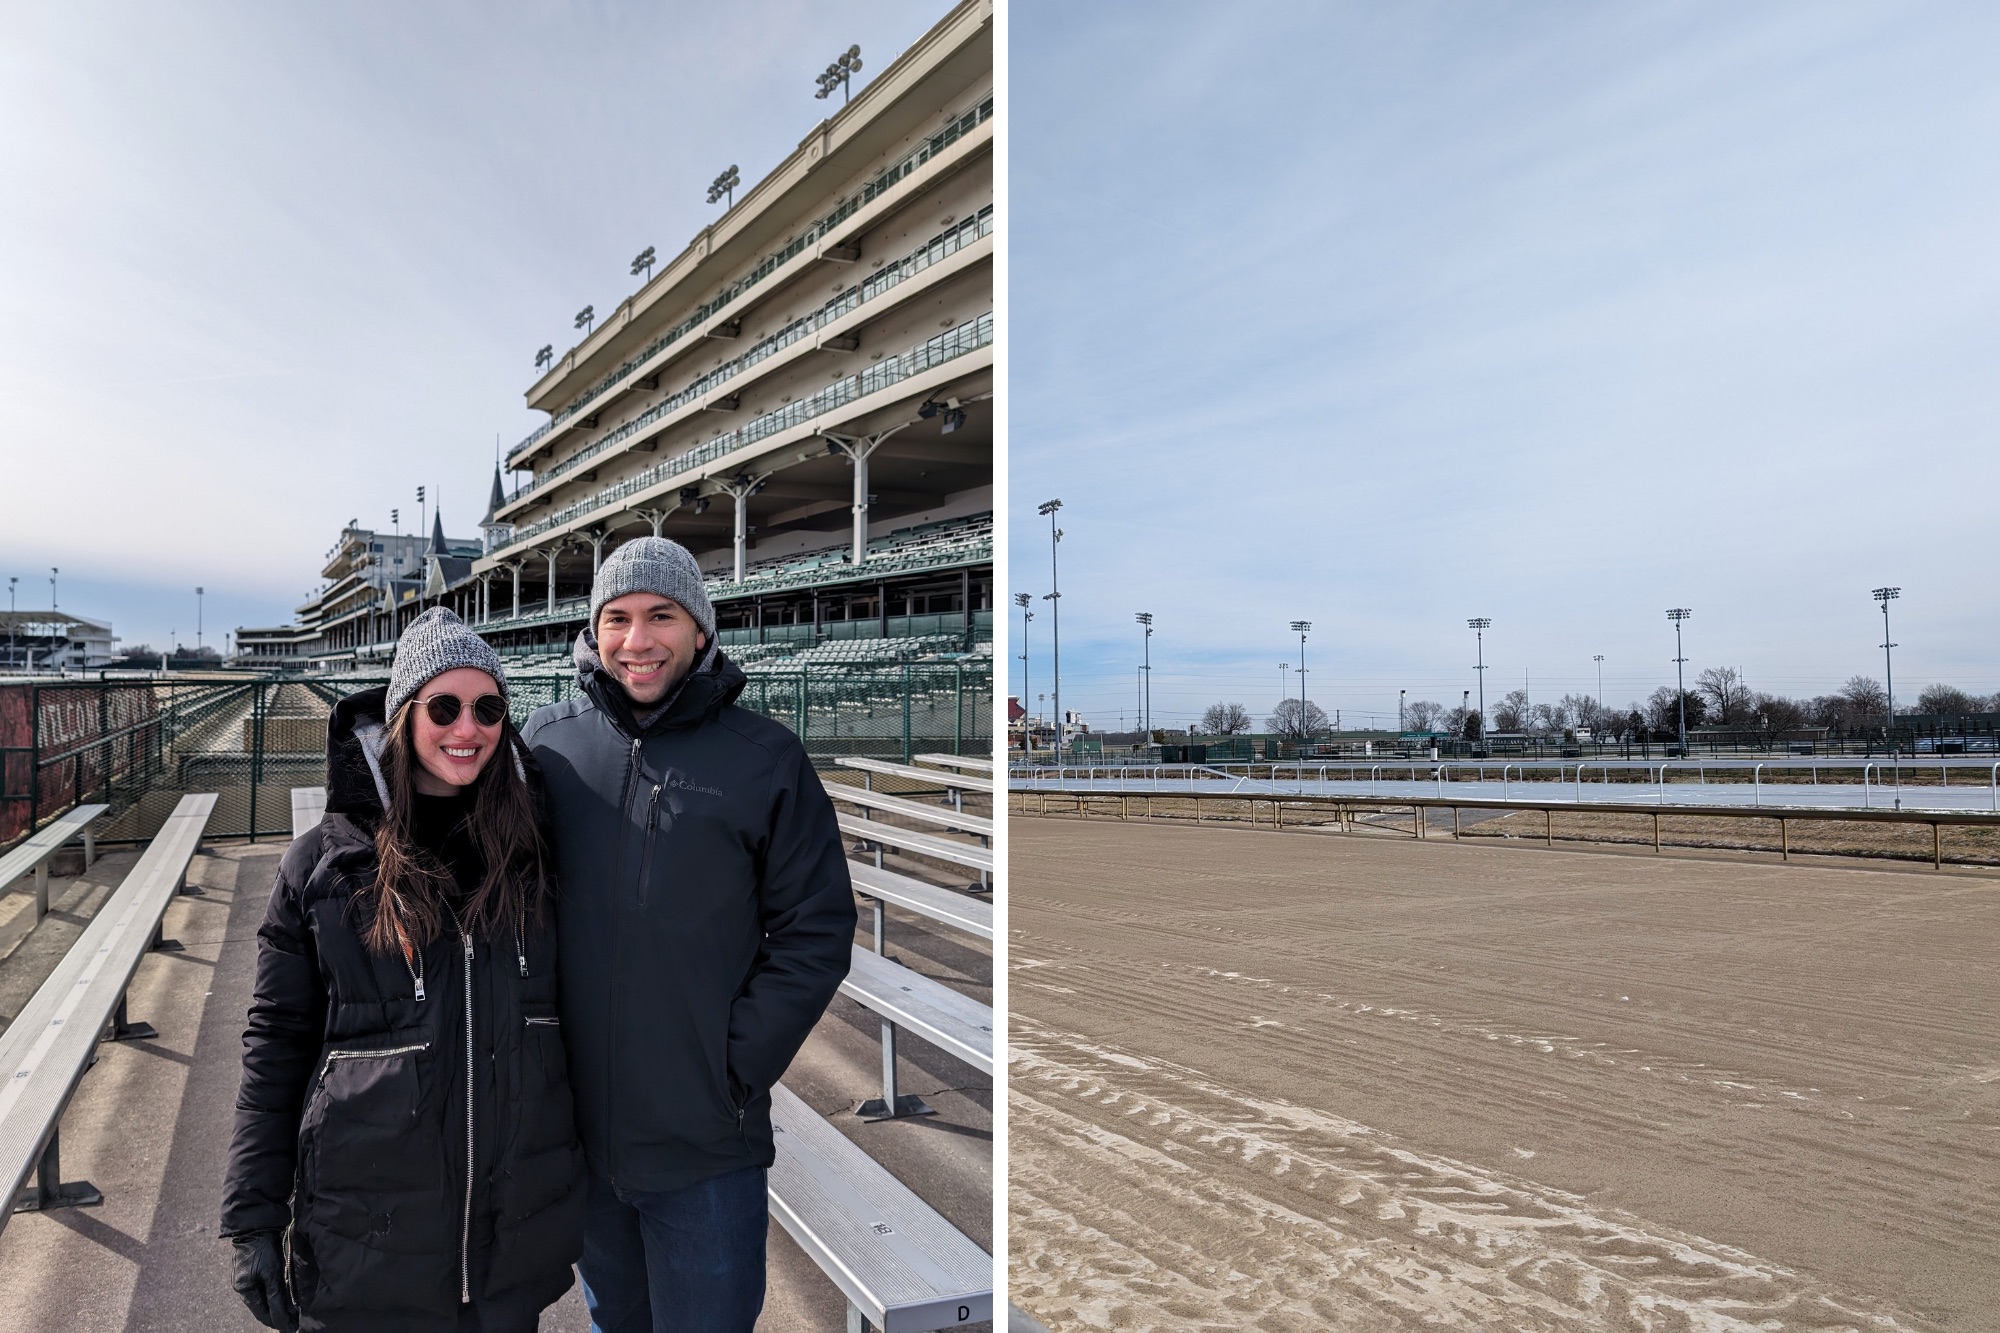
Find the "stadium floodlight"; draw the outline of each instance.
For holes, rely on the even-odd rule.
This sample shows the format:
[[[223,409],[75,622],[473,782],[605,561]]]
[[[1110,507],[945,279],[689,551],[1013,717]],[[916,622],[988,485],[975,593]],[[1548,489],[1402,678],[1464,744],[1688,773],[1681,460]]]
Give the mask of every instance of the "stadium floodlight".
[[[740,182],[739,167],[735,164],[731,164],[714,179],[708,189],[707,202],[711,204],[725,198],[729,201],[727,207],[733,208],[733,190]]]
[[[1665,613],[1673,623],[1676,636],[1677,696],[1679,742],[1679,753],[1684,759],[1688,754],[1686,738],[1685,707],[1684,666],[1686,660],[1682,647],[1682,623],[1693,614],[1689,608],[1672,608]]]
[[[195,589],[197,596],[197,655],[199,656],[203,641],[203,603],[204,589],[201,585]]]
[[[816,78],[818,90],[815,94],[816,99],[823,100],[829,98],[834,88],[839,87],[843,92],[843,105],[847,104],[850,97],[849,88],[851,75],[862,69],[861,48],[856,43],[843,53]]]
[[[1145,673],[1142,678],[1144,685],[1141,701],[1142,713],[1142,729],[1150,736],[1150,639],[1153,634],[1153,614],[1149,612],[1139,612],[1135,614],[1135,621],[1143,627],[1144,663],[1140,669]]]
[[[649,245],[632,260],[630,272],[632,276],[637,276],[643,270],[649,283],[655,262],[656,252],[655,247]]]
[[[1407,730],[1405,719],[1405,709],[1407,689],[1399,689],[1399,734]]]
[[[553,363],[553,351],[552,344],[546,344],[536,353],[535,364],[537,370],[544,370]]]
[[[1054,518],[1064,505],[1058,497],[1038,505],[1037,514],[1049,517],[1051,526],[1051,590],[1043,599],[1051,602],[1051,624],[1057,761],[1060,766],[1065,719],[1060,705],[1059,586],[1057,550],[1063,534]]]
[[[1302,746],[1310,736],[1310,732],[1307,710],[1306,675],[1307,671],[1305,653],[1306,637],[1311,628],[1311,623],[1303,620],[1295,620],[1289,623],[1291,630],[1299,634],[1301,643],[1301,652],[1298,669],[1301,692],[1300,699],[1301,705],[1300,716],[1301,740]]]
[[[1023,664],[1023,688],[1021,697],[1025,708],[1027,700],[1031,697],[1029,675],[1030,664],[1028,634],[1028,627],[1033,618],[1031,594],[1024,592],[1014,594],[1014,602],[1021,609],[1023,622],[1022,637],[1022,651],[1018,656]],[[1032,723],[1024,728],[1024,753],[1032,753]]]
[[[1599,688],[1597,698],[1595,702],[1598,712],[1602,713],[1604,709],[1603,698],[1602,665],[1604,654],[1596,654],[1593,659],[1597,663]]]
[[[966,420],[966,414],[962,407],[952,406],[945,412],[940,434],[948,434],[952,433],[964,425]]]
[[[1467,620],[1468,627],[1473,628],[1476,634],[1477,662],[1476,667],[1479,692],[1479,704],[1476,741],[1475,757],[1483,757],[1486,720],[1483,691],[1483,673],[1485,668],[1483,661],[1483,630],[1492,626],[1491,617],[1475,617]]]
[[[51,567],[52,602],[51,607],[53,613],[59,609],[58,596],[58,584],[59,568]]]
[[[594,305],[586,305],[574,316],[573,328],[586,330],[587,335],[594,330]]]
[[[1871,596],[1880,604],[1884,620],[1885,684],[1886,693],[1885,708],[1885,741],[1891,750],[1892,766],[1895,776],[1895,808],[1900,809],[1900,750],[1894,736],[1893,675],[1891,651],[1895,645],[1891,641],[1889,611],[1889,603],[1900,597],[1900,587],[1885,587],[1873,589]]]

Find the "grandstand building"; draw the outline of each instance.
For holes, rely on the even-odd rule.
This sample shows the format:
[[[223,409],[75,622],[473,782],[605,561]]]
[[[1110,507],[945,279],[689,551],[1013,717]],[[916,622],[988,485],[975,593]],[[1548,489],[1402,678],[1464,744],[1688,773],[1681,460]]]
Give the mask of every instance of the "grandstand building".
[[[585,621],[589,585],[605,554],[636,535],[667,535],[694,550],[708,578],[725,649],[749,662],[803,654],[852,661],[989,653],[992,638],[993,108],[991,0],[967,0],[919,39],[573,347],[554,357],[525,398],[550,419],[506,454],[511,491],[496,470],[481,554],[427,587],[510,657],[562,656]]]

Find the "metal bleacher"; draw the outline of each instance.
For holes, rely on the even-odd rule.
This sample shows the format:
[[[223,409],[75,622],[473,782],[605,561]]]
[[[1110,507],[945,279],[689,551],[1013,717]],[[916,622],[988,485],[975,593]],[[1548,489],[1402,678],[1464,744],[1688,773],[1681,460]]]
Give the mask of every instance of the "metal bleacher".
[[[150,1039],[159,1035],[150,1024],[128,1020],[125,995],[140,962],[151,949],[179,950],[178,942],[161,938],[160,925],[170,902],[181,889],[218,798],[213,794],[185,794],[127,875],[0,1038],[0,1183],[16,1203],[0,1210],[0,1228],[17,1212],[101,1204],[103,1193],[87,1182],[62,1182],[60,1159],[60,1121],[103,1039]],[[31,1172],[37,1177],[32,1189],[22,1192]]]

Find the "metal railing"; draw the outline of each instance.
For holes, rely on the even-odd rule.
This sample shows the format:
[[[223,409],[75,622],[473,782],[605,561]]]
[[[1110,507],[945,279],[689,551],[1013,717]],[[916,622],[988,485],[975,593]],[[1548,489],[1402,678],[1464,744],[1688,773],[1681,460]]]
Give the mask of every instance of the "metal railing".
[[[841,293],[815,312],[797,320],[765,338],[738,357],[698,377],[684,389],[665,398],[538,476],[510,499],[506,508],[514,506],[622,445],[643,430],[699,402],[712,391],[788,347],[821,330],[993,230],[993,212],[990,206]]]
[[[522,527],[495,553],[528,544],[540,535],[710,463],[748,445],[808,421],[993,343],[993,315],[989,312],[836,382],[811,396],[762,415],[736,429],[681,454],[666,459],[560,509],[541,520]]]
[[[587,408],[591,402],[635,372],[648,360],[706,323],[744,293],[753,288],[916,169],[992,117],[994,104],[990,93],[975,106],[868,181],[861,189],[758,263],[751,271],[661,335],[511,449],[506,457],[509,465],[558,425]]]
[[[1205,822],[1204,807],[1234,809],[1255,828],[1265,810],[1272,830],[1283,830],[1286,809],[1331,812],[1342,832],[1353,832],[1356,812],[1409,810],[1411,836],[1420,841],[1428,836],[1426,811],[1451,811],[1453,838],[1462,836],[1458,815],[1465,810],[1543,813],[1545,845],[1556,842],[1554,814],[1650,816],[1654,851],[1662,851],[1661,816],[1733,821],[1756,820],[1778,824],[1781,860],[1791,860],[1790,827],[1794,822],[1887,824],[1931,828],[1933,868],[1942,869],[1945,863],[1942,830],[1947,827],[2000,829],[2000,818],[1988,812],[1794,807],[1753,808],[1723,805],[1667,805],[1625,802],[1542,801],[1504,798],[1286,794],[1275,792],[1173,790],[1154,793],[1053,786],[1010,789],[1009,807],[1023,814],[1045,815],[1071,813],[1086,819],[1097,805],[1121,820],[1133,819],[1133,802],[1140,802],[1138,818],[1170,818],[1159,811],[1164,803],[1192,803],[1196,825]],[[1603,841],[1577,834],[1565,841]],[[1050,810],[1050,798],[1057,798],[1057,809]]]

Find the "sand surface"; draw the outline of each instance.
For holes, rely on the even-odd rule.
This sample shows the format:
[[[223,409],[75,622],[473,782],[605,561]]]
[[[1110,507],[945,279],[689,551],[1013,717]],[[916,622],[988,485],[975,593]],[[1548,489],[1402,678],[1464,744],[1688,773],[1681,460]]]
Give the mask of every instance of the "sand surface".
[[[1011,826],[1010,1297],[1054,1329],[1995,1329],[2000,1320],[2000,880],[1959,872],[1652,857],[1585,851],[1014,817]]]

